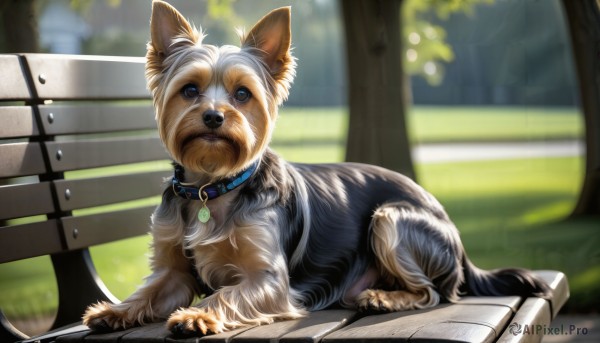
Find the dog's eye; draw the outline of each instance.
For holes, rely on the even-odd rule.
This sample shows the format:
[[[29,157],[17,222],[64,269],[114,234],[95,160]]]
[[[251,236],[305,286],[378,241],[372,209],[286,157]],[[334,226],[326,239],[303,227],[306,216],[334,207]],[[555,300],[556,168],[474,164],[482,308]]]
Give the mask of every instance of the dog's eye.
[[[187,84],[182,88],[181,93],[185,98],[197,98],[200,94],[199,90],[197,86],[193,84]]]
[[[240,87],[234,92],[233,96],[235,100],[242,103],[248,101],[251,97],[252,95],[250,91],[245,87]]]

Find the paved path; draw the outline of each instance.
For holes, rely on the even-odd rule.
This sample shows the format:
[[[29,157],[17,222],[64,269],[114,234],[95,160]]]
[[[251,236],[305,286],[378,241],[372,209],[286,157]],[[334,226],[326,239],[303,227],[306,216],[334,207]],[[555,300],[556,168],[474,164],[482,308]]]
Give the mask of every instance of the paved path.
[[[512,142],[490,143],[455,143],[427,144],[419,145],[413,148],[413,157],[416,162],[425,163],[433,163],[456,162],[482,160],[493,160],[542,157],[560,157],[579,156],[584,154],[585,150],[585,146],[583,142],[579,141],[557,141],[537,142]]]

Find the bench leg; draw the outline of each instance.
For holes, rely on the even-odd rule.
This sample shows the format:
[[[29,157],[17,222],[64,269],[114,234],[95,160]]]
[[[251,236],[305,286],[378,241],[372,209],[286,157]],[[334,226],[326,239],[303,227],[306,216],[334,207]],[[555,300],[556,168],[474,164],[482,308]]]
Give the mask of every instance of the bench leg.
[[[29,338],[22,333],[12,325],[4,315],[1,309],[0,312],[0,342],[12,342]]]
[[[53,329],[80,321],[83,314],[87,306],[98,301],[106,301],[116,303],[120,302],[110,292],[99,277],[94,266],[88,248],[57,254],[51,256],[52,261],[55,271],[59,295],[59,305],[57,315],[52,328]]]

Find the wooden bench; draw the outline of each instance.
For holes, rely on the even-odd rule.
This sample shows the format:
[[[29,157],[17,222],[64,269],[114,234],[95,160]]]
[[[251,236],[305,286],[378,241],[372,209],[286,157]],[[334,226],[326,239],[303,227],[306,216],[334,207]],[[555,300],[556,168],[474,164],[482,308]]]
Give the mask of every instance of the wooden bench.
[[[20,56],[3,55],[0,59],[0,98],[5,106],[0,106],[0,181],[0,222],[0,263],[42,255],[51,255],[58,288],[59,305],[54,328],[78,321],[87,305],[97,299],[116,301],[97,276],[88,250],[89,246],[144,234],[148,231],[149,218],[154,206],[135,207],[116,211],[107,211],[97,207],[155,196],[162,192],[162,178],[171,174],[165,169],[122,174],[97,168],[103,167],[169,159],[157,136],[152,106],[144,79],[144,58],[116,58],[80,57],[32,54]],[[93,207],[98,213],[77,216],[74,211]],[[13,336],[25,338],[12,330]]]
[[[119,168],[117,172],[102,167],[168,159],[157,136],[151,103],[144,81],[143,59],[26,54],[22,55],[0,55],[0,158],[0,263],[44,255],[50,255],[56,277],[59,296],[58,314],[50,332],[30,339],[16,330],[0,312],[0,341],[53,342],[171,342],[196,342],[199,338],[178,338],[171,335],[162,323],[112,333],[94,334],[81,324],[80,318],[86,306],[98,300],[117,301],[106,288],[95,271],[88,247],[147,233],[152,206],[129,205],[115,210],[98,207],[159,195],[162,190],[162,178],[171,174],[168,170]],[[536,298],[502,297],[465,297],[457,304],[442,304],[432,309],[366,316],[349,310],[331,310],[316,312],[303,319],[250,328],[204,337],[199,340],[230,342],[399,341],[423,340],[484,342],[493,341],[539,341],[542,337],[536,327],[547,327],[568,298],[568,284],[563,273],[552,271],[538,271],[539,275],[546,279],[555,291],[551,301]],[[77,210],[93,208],[83,213]]]

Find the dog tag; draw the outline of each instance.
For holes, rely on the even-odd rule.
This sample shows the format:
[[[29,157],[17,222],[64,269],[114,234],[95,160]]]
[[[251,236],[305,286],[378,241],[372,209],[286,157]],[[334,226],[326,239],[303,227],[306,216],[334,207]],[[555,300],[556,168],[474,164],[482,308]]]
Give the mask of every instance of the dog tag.
[[[204,191],[203,190],[208,184],[199,188],[199,198],[202,202],[202,207],[199,211],[197,216],[199,221],[204,224],[208,222],[210,219],[210,211],[206,204],[208,200],[208,194]]]
[[[209,221],[210,217],[210,211],[208,207],[204,204],[202,208],[199,210],[198,215],[198,220],[203,223],[207,223]]]

